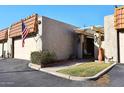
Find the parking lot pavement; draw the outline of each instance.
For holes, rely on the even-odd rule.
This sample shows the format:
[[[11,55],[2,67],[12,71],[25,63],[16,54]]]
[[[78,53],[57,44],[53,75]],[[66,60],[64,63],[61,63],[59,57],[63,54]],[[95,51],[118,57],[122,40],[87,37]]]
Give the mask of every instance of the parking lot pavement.
[[[0,73],[5,72],[19,71],[21,71],[32,70],[28,68],[27,65],[29,62],[30,61],[16,59],[1,59],[0,62]]]
[[[53,76],[42,72],[36,71],[32,69],[28,68],[27,64],[28,64],[29,61],[16,59],[6,59],[4,60],[0,60],[0,84],[1,88],[3,86],[9,87],[7,86],[12,87],[40,87],[63,87],[82,86],[82,82],[77,82],[64,79]]]
[[[124,64],[117,64],[112,70],[107,73],[109,76],[109,80],[110,82],[108,86],[115,87],[124,87]]]
[[[118,64],[116,65],[107,73],[100,78],[96,80],[88,82],[87,84],[91,84],[87,86],[97,86],[112,87],[124,87],[124,64]]]
[[[100,78],[96,80],[84,81],[73,81],[64,79],[51,75],[48,74],[43,72],[38,71],[28,68],[27,64],[28,66],[29,61],[17,59],[3,59],[5,60],[0,60],[0,87],[33,87],[102,87],[100,86],[105,87],[112,86],[114,87],[119,86],[124,87],[124,65],[120,64],[119,64],[114,67],[107,73]]]

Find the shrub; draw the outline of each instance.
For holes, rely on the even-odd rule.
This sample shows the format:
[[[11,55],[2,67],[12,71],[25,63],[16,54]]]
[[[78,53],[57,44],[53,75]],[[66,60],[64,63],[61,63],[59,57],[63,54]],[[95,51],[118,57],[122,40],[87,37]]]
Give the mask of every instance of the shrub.
[[[32,63],[40,65],[41,63],[41,52],[35,51],[36,52],[32,52],[31,55],[31,61]]]
[[[54,52],[44,51],[40,52],[37,51],[33,52],[31,54],[31,59],[32,63],[36,64],[40,64],[41,66],[42,67],[48,64],[50,64],[56,60],[56,56]]]
[[[55,61],[56,60],[56,56],[54,52],[44,51],[42,51],[41,54],[41,64],[48,64]]]

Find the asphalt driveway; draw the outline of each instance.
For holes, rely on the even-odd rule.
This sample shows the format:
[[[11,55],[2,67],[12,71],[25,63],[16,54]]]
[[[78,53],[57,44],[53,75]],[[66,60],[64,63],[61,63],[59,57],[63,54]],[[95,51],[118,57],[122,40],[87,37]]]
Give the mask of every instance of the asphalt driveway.
[[[82,86],[82,82],[69,81],[69,80],[59,78],[45,73],[30,69],[27,65],[29,61],[14,59],[7,59],[3,60],[0,60],[0,87],[4,86],[9,87],[36,87],[34,86],[39,87],[65,87],[78,86]]]
[[[109,84],[106,86],[117,87],[124,87],[124,64],[117,64],[112,70],[107,73],[109,81]]]
[[[119,86],[124,87],[124,65],[119,64],[114,67],[106,74],[100,78],[96,80],[84,81],[72,81],[56,77],[57,76],[50,75],[46,73],[37,71],[29,68],[28,67],[27,65],[29,61],[16,59],[7,59],[3,60],[0,60],[0,87],[32,87],[89,87],[108,86]]]

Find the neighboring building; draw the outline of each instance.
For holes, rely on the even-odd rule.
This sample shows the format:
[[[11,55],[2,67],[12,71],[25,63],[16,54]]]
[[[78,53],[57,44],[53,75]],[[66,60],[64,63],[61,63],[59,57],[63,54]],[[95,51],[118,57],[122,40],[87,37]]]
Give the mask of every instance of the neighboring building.
[[[113,61],[116,61],[117,63],[118,59],[118,55],[117,40],[117,32],[114,27],[114,15],[108,15],[110,16],[105,16],[104,21],[104,30],[105,44],[105,56],[107,61],[107,58],[112,58],[113,56]]]
[[[43,16],[39,16],[36,14],[33,15],[28,17],[29,18],[24,19],[24,22],[29,30],[30,28],[30,31],[26,39],[25,40],[25,44],[23,48],[22,46],[22,42],[21,35],[22,31],[21,25],[21,21],[11,25],[11,27],[4,29],[0,31],[0,55],[3,57],[9,57],[23,59],[30,60],[30,56],[31,52],[36,51],[40,51],[47,50],[51,52],[55,52],[56,55],[58,60],[62,60],[67,59],[71,57],[78,58],[87,58],[88,55],[88,58],[94,58],[95,55],[97,55],[97,52],[94,52],[94,32],[88,29],[79,29],[75,26],[68,24],[52,19]]]
[[[115,8],[115,13],[112,15],[105,16],[104,21],[104,26],[105,42],[105,54],[106,58],[112,58],[113,60],[114,61],[120,63],[124,63],[124,51],[123,53],[124,49],[124,19],[123,21],[124,15],[124,6],[117,8]],[[107,62],[107,59],[106,60]]]
[[[6,55],[7,48],[7,44],[8,34],[8,28],[5,29],[1,30],[0,31],[0,54],[2,57],[6,57],[3,55]]]

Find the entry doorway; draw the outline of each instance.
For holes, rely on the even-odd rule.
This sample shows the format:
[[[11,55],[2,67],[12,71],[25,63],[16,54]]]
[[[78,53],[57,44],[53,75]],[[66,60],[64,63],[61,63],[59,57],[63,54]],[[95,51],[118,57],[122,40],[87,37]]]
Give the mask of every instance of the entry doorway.
[[[83,58],[94,58],[94,39],[92,38],[85,38],[84,46],[83,53]]]

